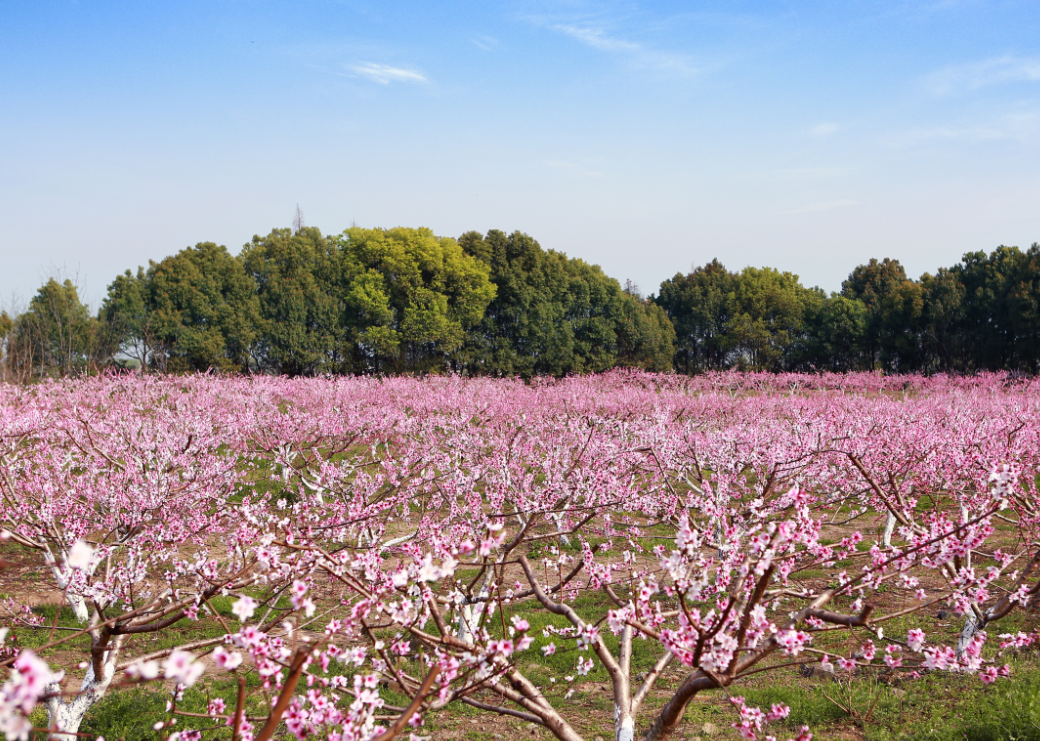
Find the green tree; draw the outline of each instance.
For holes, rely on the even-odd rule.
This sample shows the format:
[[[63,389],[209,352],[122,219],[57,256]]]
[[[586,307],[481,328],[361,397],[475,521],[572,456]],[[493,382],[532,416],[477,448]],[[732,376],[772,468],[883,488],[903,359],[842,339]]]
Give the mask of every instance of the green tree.
[[[954,272],[946,268],[939,268],[934,276],[926,272],[920,279],[923,294],[922,339],[923,364],[925,370],[947,372],[964,369],[963,353],[965,349],[960,331],[965,290]]]
[[[701,267],[697,267],[687,275],[678,274],[662,283],[655,302],[662,307],[673,324],[676,337],[675,363],[680,371],[689,373],[727,368],[726,327],[730,320],[731,298],[738,278],[716,259]]]
[[[250,351],[259,334],[261,319],[255,284],[239,260],[230,255],[225,247],[207,241],[186,249],[151,266],[148,271],[149,297],[154,313],[154,328],[170,371],[179,371],[216,369],[230,371],[249,369]]]
[[[633,367],[660,372],[672,370],[676,348],[676,334],[671,321],[663,309],[651,300],[643,300],[637,292],[626,289],[622,295],[621,315],[616,328],[618,347],[617,364],[624,367]]]
[[[14,320],[10,317],[6,310],[0,312],[0,379],[9,375],[8,363],[9,355],[9,345],[14,324]]]
[[[1013,278],[1009,282],[1006,294],[1006,311],[1014,344],[1014,351],[1011,362],[1012,368],[1032,373],[1040,372],[1040,244],[1034,243],[1021,257]]]
[[[254,281],[259,301],[261,321],[253,357],[259,368],[290,375],[310,375],[338,370],[343,353],[343,333],[340,323],[344,305],[339,290],[340,259],[337,247],[316,228],[302,227],[294,232],[288,229],[275,229],[265,237],[255,236],[243,249],[240,258],[246,272]]]
[[[805,320],[808,314],[818,310],[824,299],[820,292],[801,286],[797,275],[770,268],[756,268],[748,267],[741,272],[728,299],[730,317],[725,326],[726,330],[725,346],[735,357],[739,367],[755,370],[781,370],[791,366],[795,360],[797,347],[802,343],[806,331]]]
[[[148,369],[156,360],[157,352],[161,352],[156,327],[156,317],[150,290],[150,276],[139,266],[136,275],[127,270],[110,284],[100,312],[100,316],[122,352],[138,361],[142,369]]]
[[[864,360],[863,345],[868,322],[868,312],[862,301],[839,294],[834,294],[822,302],[815,311],[810,309],[807,318],[807,350],[802,363],[802,367],[837,372],[844,372],[862,369]]]
[[[857,266],[842,285],[842,295],[862,301],[868,311],[868,321],[865,339],[865,348],[868,368],[878,367],[882,361],[882,341],[885,330],[883,325],[884,303],[887,296],[908,279],[903,266],[896,260],[885,258],[879,261],[873,257],[867,265]]]
[[[1009,298],[1026,263],[1026,256],[1018,248],[1001,245],[988,255],[983,251],[967,253],[952,271],[964,289],[963,310],[961,317],[961,328],[965,350],[965,364],[969,370],[1016,368],[1016,328],[1011,313],[1013,305]]]
[[[354,371],[426,371],[443,369],[449,364],[452,353],[462,346],[468,329],[480,322],[485,308],[496,294],[486,264],[466,254],[454,239],[437,237],[428,229],[371,229],[351,228],[334,240],[340,254],[340,294],[343,299],[343,327],[352,343],[352,353],[347,365]]]
[[[458,241],[467,254],[487,265],[497,296],[487,307],[481,320],[470,332],[464,347],[456,355],[460,368],[473,373],[530,376],[604,371],[617,365],[664,370],[670,368],[674,347],[674,332],[664,312],[633,294],[624,293],[616,280],[605,275],[601,268],[552,250],[544,250],[531,236],[518,232],[509,235],[493,229],[484,236],[476,232],[465,233]]]
[[[618,359],[618,345],[617,326],[622,319],[624,300],[620,285],[616,280],[605,275],[599,265],[591,265],[577,258],[569,258],[559,255],[567,277],[564,320],[569,324],[574,337],[574,349],[569,372],[582,373],[605,371],[615,366]]]
[[[456,355],[460,368],[475,373],[529,377],[536,374],[561,375],[574,367],[574,332],[570,322],[566,321],[568,280],[565,256],[543,250],[535,239],[518,231],[508,236],[499,230],[490,230],[485,237],[477,232],[468,232],[459,238],[459,244],[465,252],[488,267],[490,280],[496,287],[496,296],[488,305],[480,322],[471,329],[464,348]]]
[[[901,373],[917,372],[923,369],[923,348],[924,290],[918,282],[908,279],[895,284],[879,304],[880,360],[884,369]]]
[[[0,342],[5,341],[7,338],[9,333],[13,327],[13,321],[6,310],[0,312]]]
[[[66,376],[96,369],[103,361],[107,348],[104,335],[98,322],[91,317],[87,306],[80,300],[76,286],[68,279],[60,283],[51,277],[30,301],[27,311],[12,323],[8,345],[12,363],[17,369],[17,375],[23,378],[47,376]]]

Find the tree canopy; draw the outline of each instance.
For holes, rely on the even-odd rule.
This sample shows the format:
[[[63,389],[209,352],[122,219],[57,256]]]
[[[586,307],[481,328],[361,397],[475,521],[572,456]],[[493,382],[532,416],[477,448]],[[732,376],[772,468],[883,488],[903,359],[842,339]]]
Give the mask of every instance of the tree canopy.
[[[0,314],[0,357],[5,378],[34,378],[92,372],[110,365],[139,367],[145,372],[223,371],[290,375],[432,373],[532,377],[601,372],[616,367],[692,373],[733,368],[774,371],[972,372],[999,369],[1040,373],[1040,245],[970,252],[957,264],[911,279],[898,259],[873,259],[852,269],[838,294],[802,285],[797,275],[771,267],[746,267],[734,273],[716,259],[665,280],[657,293],[644,298],[630,282],[624,287],[597,266],[543,247],[525,232],[466,232],[456,240],[422,228],[351,228],[332,236],[300,222],[293,229],[277,228],[248,242],[237,256],[213,242],[204,242],[114,278],[95,318],[71,281],[47,280],[20,315]]]

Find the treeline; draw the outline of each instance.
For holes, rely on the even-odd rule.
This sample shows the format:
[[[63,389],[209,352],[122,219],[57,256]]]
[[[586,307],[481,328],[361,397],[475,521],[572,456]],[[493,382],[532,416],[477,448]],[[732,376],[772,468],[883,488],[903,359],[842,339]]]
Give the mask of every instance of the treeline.
[[[635,287],[606,276],[598,266],[546,249],[524,233],[469,232],[456,239],[437,237],[429,229],[349,229],[338,235],[324,235],[316,228],[302,227],[254,237],[236,257],[214,243],[202,243],[114,279],[97,315],[92,316],[70,281],[48,280],[18,316],[0,315],[3,377],[18,380],[97,372],[116,365],[168,373],[213,370],[290,375],[453,372],[476,375],[562,375],[628,367],[689,373],[721,369],[922,372],[967,372],[1003,369],[1035,373],[1040,369],[1040,246],[970,253],[957,265],[911,280],[897,260],[885,259],[856,267],[836,294],[802,286],[796,275],[766,267],[731,272],[716,260],[663,282],[657,295],[644,299]]]
[[[3,318],[6,376],[17,380],[95,371],[113,364],[166,372],[217,370],[284,374],[445,372],[520,376],[597,372],[622,365],[660,371],[671,368],[676,337],[662,308],[625,290],[598,267],[547,249],[522,233],[466,233],[459,240],[436,237],[429,229],[351,229],[332,237],[305,226],[297,230],[278,229],[245,245],[238,257],[214,243],[201,243],[134,272],[128,271],[112,282],[97,317],[90,316],[71,282],[47,281],[17,319]]]
[[[911,280],[899,262],[888,258],[856,267],[843,283],[841,292],[827,296],[821,289],[803,287],[795,275],[770,268],[746,268],[740,273],[729,272],[717,261],[665,281],[656,300],[673,321],[677,337],[676,369],[688,373],[737,367],[746,369],[843,371],[878,370],[895,373],[967,373],[988,370],[1006,370],[1034,374],[1040,371],[1040,245],[1034,244],[1027,250],[1002,246],[991,252],[968,252],[959,264]]]

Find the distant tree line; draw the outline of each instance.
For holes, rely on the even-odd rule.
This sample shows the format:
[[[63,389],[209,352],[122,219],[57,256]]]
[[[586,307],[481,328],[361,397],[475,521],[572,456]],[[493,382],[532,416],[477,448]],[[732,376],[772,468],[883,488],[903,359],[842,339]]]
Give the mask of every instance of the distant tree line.
[[[1026,251],[1002,245],[991,253],[968,252],[959,264],[910,280],[898,260],[887,259],[857,266],[843,283],[841,292],[827,296],[821,289],[803,287],[795,275],[770,268],[746,268],[738,274],[728,271],[717,261],[664,281],[655,300],[673,321],[677,337],[676,368],[687,373],[730,368],[777,370],[880,370],[897,373],[973,372],[987,370],[1007,370],[1034,374],[1040,371],[1040,245],[1034,244]]]
[[[114,279],[96,317],[82,302],[72,281],[48,280],[18,315],[0,314],[0,368],[8,381],[98,372],[112,366],[162,372],[221,371],[296,375],[453,372],[475,375],[557,376],[626,367],[694,373],[720,369],[921,372],[1040,371],[1040,246],[970,253],[958,264],[912,281],[896,259],[873,260],[854,269],[837,294],[803,286],[796,275],[767,267],[731,272],[716,260],[664,281],[657,295],[644,299],[630,283],[623,287],[595,266],[541,246],[525,233],[468,232],[457,239],[437,237],[429,229],[349,229],[333,237],[301,224],[253,238],[236,257],[214,243],[202,243]]]

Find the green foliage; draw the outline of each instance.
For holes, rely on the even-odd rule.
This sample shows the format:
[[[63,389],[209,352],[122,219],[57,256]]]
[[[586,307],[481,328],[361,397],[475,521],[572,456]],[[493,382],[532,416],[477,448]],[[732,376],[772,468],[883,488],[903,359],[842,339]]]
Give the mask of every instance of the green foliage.
[[[332,241],[322,236],[318,229],[306,227],[294,234],[288,229],[276,229],[264,238],[256,236],[244,247],[240,257],[246,272],[254,281],[259,302],[261,319],[254,356],[259,368],[290,375],[310,375],[338,370],[338,363],[344,351],[341,323],[343,300],[337,289],[340,261],[338,252]]]
[[[8,316],[5,323],[7,340],[8,365],[18,377],[31,378],[64,376],[96,370],[111,355],[111,345],[104,326],[91,316],[86,305],[80,300],[76,286],[68,278],[62,283],[51,277],[30,301],[27,311],[12,322]]]
[[[862,301],[867,310],[867,324],[865,338],[866,366],[869,370],[878,367],[896,370],[913,364],[914,339],[903,335],[913,335],[922,307],[918,288],[914,282],[908,280],[903,266],[896,260],[886,258],[880,261],[872,258],[867,265],[857,266],[842,286],[842,296]]]
[[[861,300],[835,294],[808,312],[807,319],[807,338],[804,360],[807,366],[821,370],[842,372],[860,369],[863,357],[865,336],[868,320],[867,309]]]
[[[672,362],[676,349],[676,333],[665,311],[657,304],[625,291],[623,297],[621,316],[617,323],[618,358],[617,365],[639,368],[650,371],[666,371],[672,369]]]
[[[160,351],[150,290],[150,278],[140,266],[136,275],[127,270],[110,284],[100,312],[100,319],[104,321],[123,352],[138,361],[140,367],[145,368],[156,359]]]
[[[737,367],[752,370],[778,370],[794,368],[805,361],[810,351],[812,320],[820,321],[821,309],[826,301],[820,290],[803,288],[796,275],[769,268],[746,268],[739,274],[731,273],[717,260],[696,269],[686,276],[678,275],[663,283],[657,301],[674,323],[677,340],[677,364],[682,371],[693,372]]]
[[[617,365],[658,370],[670,370],[674,347],[674,333],[666,316],[657,306],[621,289],[617,281],[605,275],[600,268],[551,250],[543,250],[536,240],[518,231],[510,235],[493,229],[484,236],[470,231],[458,239],[463,251],[489,268],[490,279],[497,289],[496,297],[487,307],[479,324],[469,332],[464,346],[456,355],[456,369],[495,375],[558,375],[606,370]]]
[[[738,367],[754,370],[780,370],[790,366],[791,352],[803,333],[804,317],[816,309],[824,301],[820,293],[802,287],[796,275],[769,268],[749,268],[744,269],[735,283],[733,292],[727,297],[730,304],[729,319],[726,324],[727,337],[724,344],[735,356]]]
[[[350,371],[424,371],[445,369],[452,355],[463,344],[467,330],[479,322],[496,289],[489,279],[487,266],[464,252],[454,239],[437,237],[428,229],[371,229],[351,228],[335,239],[340,255],[340,288],[343,298],[342,326],[351,344],[347,367]]]
[[[617,281],[605,275],[599,267],[574,258],[568,260],[561,255],[567,280],[564,319],[570,326],[574,337],[574,349],[571,372],[583,373],[605,371],[615,366],[617,359],[617,337],[615,329],[622,313],[622,291]]]
[[[6,311],[0,311],[0,364],[7,365],[11,336],[14,325],[14,321]]]
[[[696,268],[686,276],[678,274],[662,283],[656,303],[662,307],[673,323],[676,336],[676,364],[679,370],[690,373],[728,368],[727,326],[730,320],[731,302],[730,297],[735,290],[738,277],[729,271],[716,259],[702,267]]]
[[[958,324],[965,295],[964,288],[953,271],[941,267],[934,276],[925,272],[920,281],[923,294],[922,329],[922,354],[930,370],[950,371],[959,369],[962,365],[962,340],[959,335]]]
[[[148,272],[156,333],[168,359],[168,369],[175,371],[219,369],[230,371],[246,369],[249,364],[249,351],[257,337],[260,324],[259,303],[253,282],[239,261],[230,255],[224,247],[206,241],[151,266]]]
[[[619,367],[691,373],[732,368],[777,371],[967,372],[1002,369],[1040,373],[1040,245],[966,254],[960,264],[911,280],[897,259],[874,259],[853,269],[838,295],[802,286],[797,275],[767,267],[731,272],[716,260],[662,282],[659,293],[644,300],[633,287],[624,289],[597,266],[542,247],[522,232],[467,232],[457,240],[435,236],[429,229],[349,229],[333,238],[303,226],[254,237],[237,259],[213,243],[204,243],[112,281],[97,322],[89,317],[71,284],[47,283],[22,317],[0,316],[0,345],[8,372],[17,377],[63,375],[99,367],[120,351],[118,365],[177,371],[213,369],[287,374],[455,372],[469,374],[534,376],[597,372]]]
[[[574,339],[573,327],[565,319],[567,311],[567,285],[566,258],[558,253],[546,252],[528,235],[516,232],[508,236],[497,230],[492,230],[484,237],[474,231],[460,236],[459,244],[466,253],[488,267],[490,280],[496,285],[496,297],[489,303],[479,324],[470,331],[458,359],[460,367],[475,372],[496,375],[520,375],[526,377],[536,374],[559,375],[573,369]]]

